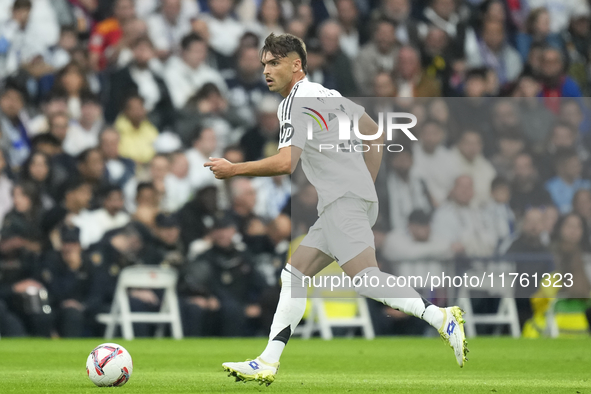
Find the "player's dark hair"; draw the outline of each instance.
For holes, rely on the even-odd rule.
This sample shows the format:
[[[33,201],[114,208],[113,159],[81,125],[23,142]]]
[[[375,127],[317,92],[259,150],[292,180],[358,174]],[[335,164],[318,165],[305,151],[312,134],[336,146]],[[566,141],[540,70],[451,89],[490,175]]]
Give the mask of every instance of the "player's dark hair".
[[[181,47],[183,51],[185,51],[189,48],[192,43],[197,42],[205,42],[202,37],[198,34],[193,32],[183,37],[181,41]]]
[[[305,44],[300,38],[288,33],[277,35],[271,33],[265,40],[264,46],[261,50],[260,55],[261,58],[268,52],[279,58],[287,57],[289,53],[296,52],[300,58],[304,74],[307,74],[307,56]]]

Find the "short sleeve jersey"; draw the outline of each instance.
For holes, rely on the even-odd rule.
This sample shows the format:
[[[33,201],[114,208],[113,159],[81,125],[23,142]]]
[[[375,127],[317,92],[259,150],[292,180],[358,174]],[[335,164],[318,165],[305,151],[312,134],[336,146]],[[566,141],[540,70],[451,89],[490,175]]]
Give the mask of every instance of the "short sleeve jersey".
[[[280,124],[279,149],[289,146],[294,146],[302,149],[301,159],[303,171],[312,185],[316,188],[318,195],[318,213],[321,214],[326,206],[340,197],[351,194],[365,200],[377,202],[377,196],[373,180],[364,160],[363,151],[358,145],[362,143],[355,139],[355,134],[351,133],[351,140],[339,140],[339,122],[336,116],[331,116],[330,111],[338,108],[346,114],[358,113],[359,119],[365,111],[363,107],[344,97],[336,90],[328,89],[320,84],[311,82],[305,78],[295,83],[289,95],[280,103],[277,114]]]

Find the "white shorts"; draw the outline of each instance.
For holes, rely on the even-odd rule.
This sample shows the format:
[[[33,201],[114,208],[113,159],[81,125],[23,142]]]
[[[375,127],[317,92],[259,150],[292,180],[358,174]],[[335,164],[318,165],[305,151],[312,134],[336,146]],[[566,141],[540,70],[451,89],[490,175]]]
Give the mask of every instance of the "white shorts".
[[[301,245],[317,249],[334,258],[337,262],[341,266],[358,255],[368,247],[375,248],[374,236],[372,228],[378,218],[378,203],[369,201],[356,197],[344,196],[328,204],[302,241]]]

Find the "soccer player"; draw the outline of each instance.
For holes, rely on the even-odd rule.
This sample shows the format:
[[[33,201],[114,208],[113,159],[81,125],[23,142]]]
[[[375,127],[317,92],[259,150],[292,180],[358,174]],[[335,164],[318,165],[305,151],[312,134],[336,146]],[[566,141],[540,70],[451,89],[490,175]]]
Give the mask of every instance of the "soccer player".
[[[365,153],[332,151],[315,149],[314,140],[306,140],[306,131],[291,119],[294,98],[306,97],[307,102],[315,104],[329,101],[333,98],[345,100],[338,92],[309,81],[306,77],[306,47],[299,38],[289,34],[276,35],[269,34],[260,55],[268,88],[284,97],[278,109],[281,128],[278,154],[258,161],[235,163],[219,158],[211,158],[204,166],[209,167],[218,180],[238,176],[273,176],[292,173],[301,157],[303,171],[317,191],[319,198],[318,210],[319,217],[283,269],[281,275],[282,287],[267,346],[258,358],[241,362],[225,362],[223,368],[238,380],[272,384],[279,367],[279,359],[291,335],[303,316],[306,304],[306,297],[294,297],[292,292],[303,287],[303,276],[312,277],[335,260],[350,278],[368,279],[374,277],[384,285],[391,275],[381,271],[377,265],[372,227],[377,218],[378,202],[374,184],[382,159],[383,151],[373,145],[382,142],[379,138],[372,141],[372,148]],[[383,290],[366,286],[355,286],[356,292],[426,321],[433,326],[453,349],[460,368],[466,360],[467,351],[463,325],[462,310],[458,307],[440,308],[431,304],[410,287],[392,289],[386,298]],[[358,123],[360,134],[375,135],[379,126],[363,111]],[[336,135],[337,119],[332,119],[322,135]],[[348,100],[351,110],[364,109]]]

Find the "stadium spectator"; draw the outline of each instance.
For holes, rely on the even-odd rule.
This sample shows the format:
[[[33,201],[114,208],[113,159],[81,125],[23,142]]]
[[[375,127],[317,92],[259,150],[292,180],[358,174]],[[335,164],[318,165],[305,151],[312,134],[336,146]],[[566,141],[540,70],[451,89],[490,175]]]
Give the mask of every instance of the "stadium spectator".
[[[396,29],[395,25],[392,21],[385,19],[380,19],[375,22],[372,40],[361,47],[358,55],[353,65],[355,81],[362,94],[366,96],[371,94],[372,82],[375,75],[380,71],[393,72],[396,67],[396,62],[399,45],[397,42],[395,33]],[[342,95],[347,95],[343,91]]]
[[[62,187],[63,191],[60,199],[61,203],[44,213],[41,223],[41,228],[46,238],[45,242],[47,247],[59,246],[59,234],[55,232],[60,224],[65,221],[69,224],[75,224],[79,221],[83,221],[88,212],[88,208],[92,197],[92,187],[89,183],[84,182],[79,179],[72,178]]]
[[[387,177],[380,201],[382,202],[380,210],[385,218],[385,227],[390,230],[399,230],[407,228],[407,220],[412,211],[421,210],[428,213],[432,211],[432,206],[431,197],[425,181],[416,174],[416,170],[413,166],[413,152],[408,145],[402,151],[387,157]]]
[[[164,177],[165,196],[165,200],[161,202],[161,206],[164,211],[173,212],[180,210],[190,198],[194,190],[189,175],[190,168],[188,159],[184,152],[178,151],[171,154],[170,163],[170,172]]]
[[[584,189],[579,189],[575,194],[573,198],[573,212],[579,215],[584,219],[587,226],[591,226],[591,191]]]
[[[0,78],[5,78],[17,72],[20,66],[30,62],[36,57],[45,55],[48,48],[56,43],[59,31],[50,31],[49,26],[47,25],[51,23],[52,12],[46,15],[48,24],[39,24],[39,20],[34,21],[32,15],[32,4],[31,0],[15,0],[12,6],[12,12],[11,16],[7,21],[1,16],[2,21],[0,25]]]
[[[342,95],[351,97],[356,95],[358,91],[351,69],[351,62],[347,56],[342,50],[340,44],[340,39],[342,32],[342,28],[339,23],[333,20],[326,20],[318,28],[318,36],[322,50],[326,58],[326,70],[330,76],[334,79],[335,87]]]
[[[76,156],[86,149],[98,147],[99,141],[99,134],[104,124],[102,114],[102,108],[99,99],[95,96],[91,95],[81,96],[81,115],[78,121],[74,120],[68,128],[65,138],[62,145],[65,152],[72,156]]]
[[[1,229],[4,218],[9,211],[13,208],[12,193],[13,182],[9,178],[7,174],[8,165],[5,159],[4,153],[0,148],[0,227]]]
[[[368,39],[366,32],[366,24],[364,19],[360,15],[358,7],[354,0],[340,0],[335,2],[337,13],[337,20],[340,24],[342,28],[342,33],[339,40],[341,48],[346,55],[352,60],[356,58],[359,52],[360,48]]]
[[[498,176],[491,182],[491,198],[486,204],[484,209],[487,211],[495,228],[494,230],[498,239],[496,250],[497,254],[502,254],[510,246],[516,231],[516,220],[514,212],[510,208],[509,202],[511,198],[511,190],[509,180]]]
[[[431,195],[435,206],[439,205],[446,199],[454,181],[453,174],[456,169],[452,166],[452,158],[451,153],[444,144],[446,133],[443,127],[436,122],[428,121],[421,126],[419,143],[413,145],[413,156],[414,162],[413,166],[416,172],[416,176],[424,180]]]
[[[222,70],[227,68],[231,68],[231,58],[238,47],[239,40],[245,31],[245,26],[231,15],[235,4],[230,0],[208,0],[207,2],[209,11],[206,15],[199,16],[206,22],[209,33],[209,44],[215,55],[219,69]]]
[[[192,147],[185,152],[186,157],[189,163],[189,177],[191,186],[193,190],[197,190],[215,183],[215,178],[210,170],[208,170],[202,165],[206,162],[213,156],[217,145],[215,131],[210,128],[196,130],[192,146]]]
[[[513,171],[514,162],[517,156],[525,150],[526,146],[526,140],[517,132],[509,132],[498,135],[498,152],[492,156],[490,160],[497,174],[510,181],[514,176]]]
[[[498,244],[498,238],[492,222],[490,218],[483,209],[474,206],[472,201],[474,196],[474,184],[472,178],[467,175],[461,175],[455,181],[449,200],[436,209],[432,223],[433,235],[451,242],[459,242],[463,246],[467,256],[474,257],[491,256]]]
[[[90,59],[90,64],[93,70],[98,72],[103,70],[111,63],[115,63],[121,49],[120,41],[123,34],[122,27],[127,21],[135,17],[135,12],[134,5],[132,0],[115,0],[113,7],[113,17],[107,19],[96,24],[92,32],[89,45]]]
[[[262,0],[258,6],[258,12],[256,17],[256,21],[246,24],[246,29],[256,33],[260,40],[263,41],[269,34],[273,33],[277,35],[284,33],[285,19],[282,7],[278,0]]]
[[[190,250],[190,245],[195,241],[201,239],[207,235],[213,225],[214,219],[219,212],[217,204],[217,188],[211,185],[204,187],[197,191],[192,199],[186,203],[184,207],[179,210],[178,214],[181,230],[181,238],[186,250]]]
[[[150,229],[155,228],[155,219],[159,211],[159,195],[153,183],[147,182],[138,183],[134,190],[135,195],[135,199],[132,206],[133,208],[133,219],[139,223]]]
[[[57,73],[55,78],[56,82],[54,88],[59,91],[64,91],[68,97],[68,113],[71,118],[76,119],[80,119],[81,115],[82,98],[85,93],[90,93],[90,86],[84,71],[78,63],[73,61],[69,63]]]
[[[396,73],[397,79],[397,97],[437,97],[441,95],[441,89],[439,81],[428,75],[422,69],[420,61],[420,55],[419,51],[411,47],[402,47],[398,53]]]
[[[407,260],[410,264],[393,264],[392,272],[398,275],[417,275],[424,271],[420,268],[425,268],[424,263],[427,263],[427,270],[432,267],[434,272],[438,272],[442,269],[439,261],[453,257],[455,255],[462,254],[464,249],[461,243],[457,242],[451,243],[446,239],[434,236],[431,230],[431,215],[423,210],[418,209],[412,211],[406,219],[407,226],[394,229],[388,233],[383,243],[382,251],[382,255],[387,261],[392,262],[401,263]],[[419,266],[423,262],[423,267]]]
[[[111,127],[107,127],[101,132],[99,137],[100,141],[99,148],[105,162],[105,167],[107,174],[108,183],[114,184],[122,188],[135,174],[135,163],[131,160],[120,156],[119,151],[120,136],[118,131]]]
[[[468,35],[467,31],[469,30],[468,26],[463,19],[458,11],[458,3],[452,0],[430,0],[427,7],[424,8],[423,13],[424,24],[428,27],[434,26],[443,30],[450,37],[451,43],[450,49],[456,58],[463,58],[464,54],[464,43]]]
[[[252,183],[256,191],[256,204],[254,210],[257,216],[258,216],[265,220],[273,220],[279,215],[287,202],[291,194],[291,183],[288,177],[284,175],[282,176],[278,176],[266,178],[255,178]]]
[[[156,226],[155,233],[155,246],[161,260],[160,264],[179,268],[183,267],[186,261],[185,257],[186,255],[184,247],[180,237],[180,233],[181,229],[178,215],[174,213],[161,213],[156,216],[155,222]]]
[[[89,256],[84,252],[79,240],[79,229],[76,227],[62,226],[60,230],[61,250],[57,251],[51,250],[46,252],[41,258],[41,275],[43,282],[51,296],[50,304],[55,316],[54,324],[60,337],[82,337],[90,334],[86,329],[87,320],[93,317],[86,314],[86,306],[90,293],[90,286],[94,268]]]
[[[131,18],[122,25],[122,36],[118,44],[121,48],[117,57],[114,61],[117,68],[123,68],[129,65],[134,59],[133,49],[132,48],[134,43],[140,38],[148,36],[148,28],[145,21],[137,18]],[[156,57],[150,60],[150,67],[155,70],[159,70],[162,68],[162,64],[159,59]]]
[[[516,47],[525,63],[527,61],[531,46],[533,43],[540,44],[545,44],[553,47],[562,49],[563,45],[562,39],[558,33],[552,33],[550,25],[550,14],[545,7],[539,7],[531,10],[527,18],[525,32],[518,32],[516,36]]]
[[[24,111],[25,105],[25,98],[22,92],[16,88],[9,85],[4,88],[0,93],[0,130],[2,130],[0,137],[0,145],[7,153],[7,161],[11,167],[18,168],[26,159],[30,153],[30,143],[28,130],[27,117]]]
[[[452,162],[455,167],[456,174],[467,174],[473,179],[474,193],[473,203],[477,205],[481,205],[490,199],[490,185],[496,174],[495,170],[491,163],[482,155],[483,146],[480,134],[474,131],[468,130],[463,133],[455,148],[451,149]]]
[[[227,89],[226,84],[220,73],[205,63],[207,55],[207,46],[204,40],[196,34],[193,33],[184,37],[181,42],[182,53],[181,57],[172,56],[166,64],[164,72],[164,78],[171,94],[172,101],[176,109],[182,109],[187,102],[201,87],[207,83],[214,83],[224,93]]]
[[[585,271],[585,266],[583,254],[589,252],[589,233],[583,218],[574,213],[570,213],[561,217],[556,224],[552,236],[552,244],[551,249],[556,255],[556,271],[563,274],[572,274],[573,282],[573,286],[566,287],[560,290],[558,294],[571,298],[578,298],[582,299],[584,305],[591,291],[591,287],[590,280]]]
[[[561,214],[566,214],[571,211],[574,194],[580,189],[591,189],[591,181],[581,178],[582,171],[582,167],[580,159],[575,151],[569,150],[560,151],[555,155],[556,176],[546,182],[545,186],[553,201]]]
[[[213,245],[208,251],[202,254],[188,264],[183,275],[184,280],[180,285],[180,291],[186,302],[184,320],[185,334],[189,336],[203,335],[240,336],[257,333],[256,319],[261,315],[261,309],[259,303],[259,296],[265,286],[264,280],[254,268],[254,263],[248,252],[241,250],[234,244],[233,240],[237,230],[231,216],[226,215],[216,219],[210,234]]]
[[[127,98],[131,96],[139,96],[143,99],[145,108],[152,123],[160,129],[169,126],[174,122],[173,115],[173,108],[169,92],[163,79],[157,74],[159,70],[153,70],[154,51],[151,41],[145,37],[141,37],[132,44],[132,48],[134,57],[132,62],[127,66],[111,74],[109,79],[110,93],[105,108],[105,118],[107,122],[113,122],[126,102]]]
[[[318,39],[311,39],[306,43],[307,59],[307,66],[308,72],[307,77],[310,81],[323,84],[325,87],[333,89],[335,88],[336,84],[334,77],[329,71],[326,66],[326,58]]]
[[[481,34],[475,47],[468,50],[466,54],[468,66],[473,68],[482,67],[486,67],[494,71],[501,85],[515,81],[520,74],[523,67],[521,59],[518,52],[510,45],[506,41],[506,34],[504,25],[499,22],[485,21],[483,25]]]
[[[153,143],[156,139],[159,133],[157,128],[148,120],[143,98],[139,96],[131,96],[126,101],[124,111],[117,119],[115,123],[115,127],[119,133],[121,138],[119,144],[119,153],[122,157],[130,159],[137,163],[142,164],[148,163],[155,156],[155,151],[153,147]]]
[[[98,193],[101,207],[90,212],[85,217],[85,222],[78,222],[80,233],[79,242],[85,250],[91,245],[101,240],[104,234],[111,230],[117,229],[123,227],[130,222],[130,216],[124,210],[124,203],[123,194],[120,188],[116,186],[105,185]]]
[[[154,44],[158,57],[164,60],[174,53],[179,52],[179,44],[184,36],[188,34],[191,30],[190,17],[182,12],[182,0],[162,0],[159,12],[155,12],[147,18],[148,31],[150,39]]]
[[[43,209],[41,203],[39,192],[33,183],[22,182],[16,184],[12,191],[13,209],[7,213],[4,219],[0,233],[0,252],[6,255],[14,254],[18,255],[22,252],[29,252],[37,254],[41,251],[42,234],[39,226]]]
[[[269,152],[274,152],[277,148],[277,141],[279,129],[279,121],[277,117],[277,108],[278,102],[274,97],[267,95],[258,101],[256,110],[257,120],[256,126],[245,132],[240,141],[240,145],[244,152],[245,160],[256,160],[269,155]]]
[[[539,174],[535,166],[531,155],[527,153],[521,153],[515,159],[513,169],[514,176],[511,187],[512,191],[510,204],[518,218],[530,207],[544,207],[552,204],[552,199],[544,187],[539,177]]]
[[[555,113],[558,113],[560,102],[555,98],[564,97],[581,97],[582,94],[578,85],[570,76],[566,75],[566,67],[564,55],[560,50],[551,47],[543,50],[541,61],[540,76],[542,84],[542,90],[540,96],[546,98],[545,103],[547,107]]]
[[[229,105],[236,109],[240,117],[250,126],[256,125],[256,111],[257,105],[269,95],[267,87],[262,77],[262,67],[259,56],[258,47],[250,46],[240,48],[237,52],[236,71],[234,76],[225,79],[228,90],[227,94]],[[226,86],[221,84],[220,89]]]
[[[36,151],[32,153],[24,164],[21,171],[21,179],[24,181],[34,183],[40,194],[41,203],[44,210],[50,210],[55,204],[55,200],[51,194],[52,190],[52,172],[50,159],[48,155],[40,151]],[[10,198],[7,200],[11,202]]]

